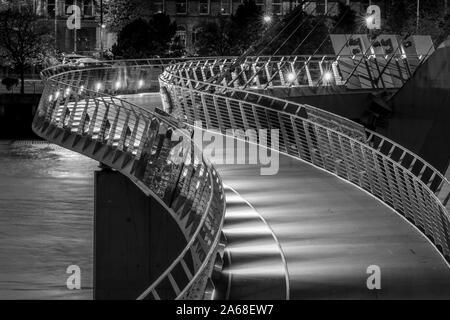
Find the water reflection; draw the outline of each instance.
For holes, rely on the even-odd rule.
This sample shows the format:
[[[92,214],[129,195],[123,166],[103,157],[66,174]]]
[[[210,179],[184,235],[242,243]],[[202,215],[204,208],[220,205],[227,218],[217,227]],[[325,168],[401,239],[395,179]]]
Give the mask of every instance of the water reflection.
[[[93,229],[93,199],[94,195],[93,172],[97,166],[97,162],[80,155],[50,144],[15,142],[0,141],[0,299],[92,299]],[[65,272],[67,267],[73,264],[79,265],[82,273],[82,290],[69,291],[65,285],[68,276]]]

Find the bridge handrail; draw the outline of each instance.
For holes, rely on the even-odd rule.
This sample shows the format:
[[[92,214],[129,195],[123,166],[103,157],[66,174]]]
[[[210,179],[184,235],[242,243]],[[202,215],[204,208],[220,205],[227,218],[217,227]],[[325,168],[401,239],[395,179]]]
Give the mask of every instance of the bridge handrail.
[[[442,190],[449,191],[449,182],[442,174],[417,155],[376,133],[364,129],[365,138],[361,139],[350,135],[346,132],[310,118],[308,112],[302,115],[288,110],[267,109],[267,104],[262,104],[261,101],[275,101],[273,97],[257,93],[250,93],[260,98],[255,101],[232,93],[240,89],[204,82],[188,76],[194,74],[185,63],[169,66],[160,77],[161,86],[165,87],[170,98],[165,100],[172,101],[173,113],[192,125],[195,120],[206,120],[206,127],[219,129],[224,133],[229,123],[235,129],[280,129],[280,152],[287,154],[314,164],[364,189],[404,216],[421,230],[436,246],[446,258],[450,260],[450,217],[443,200],[437,196],[448,198],[448,194],[441,195]],[[396,148],[414,158],[405,164],[402,157],[398,159],[390,152],[382,152],[381,147],[385,142],[392,143],[391,148]],[[424,170],[431,170],[430,180],[423,181]],[[418,172],[410,163],[422,162],[424,164]],[[374,141],[375,137],[381,139],[382,143]],[[432,184],[436,177],[439,183]],[[268,124],[265,128],[261,124]],[[304,107],[298,103],[299,108]]]
[[[177,168],[179,176],[167,186],[162,186],[163,194],[157,191],[159,187],[150,185],[143,178],[141,179],[126,166],[116,165],[105,160],[106,164],[120,171],[127,176],[145,192],[155,197],[170,213],[184,233],[188,243],[174,261],[151,286],[148,292],[153,294],[150,298],[159,299],[158,290],[165,291],[169,290],[160,284],[164,281],[170,283],[171,289],[169,296],[173,298],[182,298],[188,293],[192,296],[201,297],[201,292],[190,292],[195,285],[202,283],[206,285],[205,280],[199,277],[207,269],[217,250],[224,218],[224,190],[219,176],[214,168],[203,156],[192,139],[192,132],[165,112],[157,110],[153,112],[144,109],[128,101],[117,98],[105,92],[114,91],[113,82],[103,81],[106,78],[113,78],[117,73],[118,68],[95,68],[67,71],[58,74],[50,74],[45,78],[45,88],[33,124],[35,132],[47,139],[70,149],[70,144],[63,143],[68,137],[58,140],[55,133],[61,128],[62,134],[77,136],[73,141],[87,136],[94,141],[93,129],[78,135],[87,125],[94,128],[98,119],[93,119],[93,125],[81,117],[78,126],[74,124],[75,111],[87,110],[90,101],[95,103],[97,111],[103,108],[105,112],[101,117],[97,140],[105,145],[114,146],[116,152],[122,151],[138,161],[144,160],[147,171],[151,163],[142,155],[145,150],[153,149],[157,143],[162,124],[166,125],[166,132],[178,130],[184,139],[177,142],[182,148],[181,162]],[[191,185],[186,186],[189,190],[193,188],[197,190],[193,195],[185,195],[185,201],[192,201],[191,206],[186,204],[184,209],[190,209],[185,218],[180,217],[181,209],[177,209],[172,195],[178,190],[181,198],[183,188],[188,180]],[[189,281],[185,286],[180,287],[181,282],[174,278],[173,269],[179,266]],[[109,128],[107,140],[104,125],[108,120],[109,109],[116,108],[113,125]],[[102,162],[96,154],[78,150],[75,150]],[[127,135],[130,119],[134,117],[133,133]],[[98,80],[102,80],[102,90],[96,90],[95,86]],[[187,253],[192,254],[192,265],[188,266]],[[112,142],[117,135],[121,135],[116,147]],[[133,151],[126,150],[133,147],[140,138],[139,146]],[[152,165],[154,170],[159,165],[162,169],[170,164],[160,164]],[[77,103],[86,102],[85,107],[77,109]],[[165,162],[174,161],[168,156],[161,159]],[[146,124],[141,124],[140,119],[144,119]],[[157,122],[157,128],[150,127]],[[162,141],[171,140],[165,136]],[[186,220],[193,219],[189,224]],[[69,112],[67,116],[63,113]],[[152,141],[150,136],[154,136]]]
[[[295,113],[297,116],[301,116],[301,111],[305,111],[308,117],[325,124],[327,126],[352,137],[358,137],[359,140],[364,141],[380,151],[386,142],[391,148],[388,153],[391,157],[394,150],[390,150],[394,148],[401,150],[401,154],[409,155],[414,159],[406,165],[408,166],[403,165],[406,169],[411,170],[411,164],[416,165],[423,164],[415,175],[430,187],[434,193],[441,196],[441,200],[446,207],[450,195],[450,183],[444,175],[423,158],[390,139],[351,120],[328,111],[312,106],[295,102],[261,93],[248,90],[243,90],[239,88],[225,88],[219,84],[211,83],[203,81],[189,79],[183,76],[180,68],[185,64],[179,63],[166,68],[162,76],[167,81],[171,81],[170,77],[174,76],[173,70],[176,70],[178,79],[185,85],[195,90],[195,88],[206,88],[212,91],[227,94],[229,99],[238,101],[239,99],[234,97],[240,92],[248,103],[256,102],[259,108],[270,109],[274,109],[273,102],[270,107],[258,104],[262,100],[276,101],[283,105],[282,111],[291,114]],[[429,179],[425,181],[421,179],[426,170],[430,171]],[[443,188],[447,193],[439,194]],[[402,158],[394,161],[404,160],[404,155]],[[200,61],[206,64],[208,61]],[[380,141],[375,141],[376,137]],[[197,84],[192,85],[193,81]]]
[[[269,56],[247,57],[240,66],[235,66],[235,70],[221,78],[222,85],[226,86],[259,89],[286,87],[316,87],[321,86],[332,87],[339,86],[351,89],[360,89],[397,88],[404,84],[420,63],[428,58],[428,55],[407,55],[399,53],[381,54],[366,54],[362,53],[353,55],[320,55],[310,56],[306,55],[290,56]],[[214,63],[206,68],[200,65],[195,66],[193,75],[194,80],[199,80],[195,72],[195,68],[199,67],[204,68],[200,75],[203,81],[207,81],[224,70],[224,66],[232,64],[229,57],[219,57],[214,60]],[[170,65],[174,68],[180,68],[184,71],[190,71],[181,64]],[[415,59],[420,62],[415,65],[410,62]],[[345,60],[346,67],[341,66]],[[317,64],[310,69],[312,63]],[[313,75],[314,70],[319,73]],[[364,64],[359,63],[364,60]],[[300,78],[302,74],[304,79]]]
[[[231,99],[239,93],[245,96],[246,100],[254,100],[259,101],[263,97],[279,104],[279,108],[289,112],[299,114],[306,111],[309,118],[313,118],[332,127],[338,127],[340,131],[352,136],[356,136],[380,147],[380,152],[382,146],[387,144],[401,150],[403,154],[410,155],[415,159],[413,165],[423,165],[416,175],[421,175],[429,179],[423,182],[428,184],[431,189],[441,197],[441,200],[446,206],[448,201],[450,193],[450,183],[442,174],[420,156],[416,155],[405,148],[385,137],[375,132],[366,129],[361,125],[350,120],[327,111],[307,105],[297,103],[274,97],[269,97],[263,94],[248,90],[242,90],[239,88],[228,88],[213,83],[195,80],[197,88],[200,85],[207,88],[213,88],[218,92],[231,92]],[[215,68],[222,63],[230,63],[234,57],[209,57],[195,60],[179,62],[168,66],[169,76],[175,72],[183,80],[183,73],[191,68],[208,67],[211,63]],[[147,62],[154,60],[145,59],[143,60],[124,60],[134,62],[127,69],[154,67]],[[112,69],[122,67],[115,64],[107,66]],[[279,56],[280,59],[293,58],[297,58],[300,56],[286,57]],[[97,67],[83,70],[92,70],[101,69],[104,67]],[[314,57],[321,60],[325,57],[333,58],[333,56]],[[430,172],[432,173],[424,176],[423,172]],[[186,85],[191,84],[186,77]],[[142,65],[137,65],[139,62],[146,62]],[[268,57],[257,57],[263,60]],[[254,59],[254,57],[248,57],[248,59]],[[374,141],[376,137],[380,141]],[[444,189],[444,193],[439,192]],[[191,77],[188,79],[194,81]]]

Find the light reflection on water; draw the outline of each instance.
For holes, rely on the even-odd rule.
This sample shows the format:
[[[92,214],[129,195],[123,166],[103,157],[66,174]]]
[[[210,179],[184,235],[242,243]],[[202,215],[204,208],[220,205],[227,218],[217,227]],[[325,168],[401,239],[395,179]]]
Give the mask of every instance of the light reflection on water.
[[[92,299],[93,231],[93,200],[94,194],[93,173],[99,163],[81,155],[53,145],[45,144],[36,144],[10,143],[0,140],[0,299]],[[81,284],[83,290],[68,290],[65,285],[68,276],[65,272],[67,267],[73,264],[79,265],[82,273]]]

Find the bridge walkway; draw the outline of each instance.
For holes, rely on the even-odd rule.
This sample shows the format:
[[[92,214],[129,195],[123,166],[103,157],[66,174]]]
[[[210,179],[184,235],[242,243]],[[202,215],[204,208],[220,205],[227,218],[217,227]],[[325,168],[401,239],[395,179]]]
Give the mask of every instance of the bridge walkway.
[[[435,248],[417,229],[388,207],[377,199],[353,185],[312,165],[280,154],[280,170],[275,176],[260,176],[260,167],[256,165],[217,165],[224,182],[250,203],[255,210],[263,217],[273,231],[279,242],[286,261],[289,277],[290,299],[450,299],[450,268]],[[246,264],[249,266],[247,276],[251,278],[258,277],[263,281],[265,276],[271,273],[271,269],[264,265],[258,265],[256,271],[252,262],[244,262],[241,266],[236,263],[228,270],[232,274],[234,270],[242,276],[245,272]],[[368,290],[366,283],[368,277],[367,268],[372,265],[378,265],[381,270],[381,290]],[[255,248],[264,246],[255,242]],[[280,272],[280,268],[276,269],[272,272]]]
[[[226,186],[233,189],[234,193],[250,203],[255,212],[265,220],[279,243],[287,265],[290,299],[450,299],[450,268],[432,244],[412,225],[380,201],[361,189],[317,167],[279,153],[279,172],[275,175],[262,176],[260,165],[215,164]],[[270,281],[280,294],[280,299],[284,299],[284,282],[282,260],[272,256],[267,260],[267,235],[260,235],[261,221],[254,222],[254,240],[249,240],[252,227],[248,225],[248,220],[244,219],[244,229],[236,223],[237,212],[233,212],[233,218],[226,217],[224,231],[233,243],[229,254],[236,256],[224,272],[233,275],[230,290],[230,298],[253,299],[252,290],[244,289],[250,283]],[[368,290],[366,283],[368,277],[367,268],[372,265],[379,266],[381,271],[381,290]],[[158,94],[150,94],[141,99],[130,96],[133,102],[145,108],[159,107]],[[240,145],[248,150],[248,143]],[[268,245],[273,248],[272,242]]]

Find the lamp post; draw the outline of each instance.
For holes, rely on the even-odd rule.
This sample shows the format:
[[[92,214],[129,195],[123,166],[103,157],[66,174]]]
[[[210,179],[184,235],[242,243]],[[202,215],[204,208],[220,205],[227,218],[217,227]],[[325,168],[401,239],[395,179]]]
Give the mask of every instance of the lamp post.
[[[417,0],[417,4],[416,8],[417,6],[416,17],[416,34],[417,34],[419,30],[419,26],[420,12],[420,0]]]
[[[100,43],[100,57],[104,58],[103,57],[104,45],[103,46],[104,36],[104,31],[105,27],[103,19],[103,0],[100,0]]]

